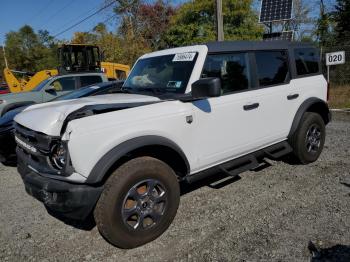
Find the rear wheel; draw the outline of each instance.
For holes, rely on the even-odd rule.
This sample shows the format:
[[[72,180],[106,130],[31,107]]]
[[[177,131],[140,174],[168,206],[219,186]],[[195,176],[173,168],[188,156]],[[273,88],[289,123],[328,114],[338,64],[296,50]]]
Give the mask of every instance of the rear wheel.
[[[311,112],[306,112],[303,116],[297,130],[294,134],[290,139],[290,143],[293,149],[293,153],[294,155],[300,163],[305,164],[311,163],[317,160],[321,153],[322,152],[325,140],[325,124],[322,118],[319,114]]]
[[[139,157],[128,162],[117,169],[106,182],[105,187],[97,204],[94,213],[95,220],[100,233],[111,243],[116,246],[123,248],[133,248],[142,245],[155,239],[163,233],[168,228],[175,216],[178,208],[180,195],[179,184],[174,171],[165,163],[159,160],[149,157]]]

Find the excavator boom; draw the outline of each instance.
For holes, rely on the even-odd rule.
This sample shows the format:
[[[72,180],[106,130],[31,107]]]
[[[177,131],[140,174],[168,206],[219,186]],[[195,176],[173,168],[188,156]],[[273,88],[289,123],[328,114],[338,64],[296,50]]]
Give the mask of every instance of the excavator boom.
[[[23,72],[13,71],[8,68],[5,68],[3,74],[6,82],[8,86],[10,92],[14,93],[23,92],[29,91],[33,89],[40,83],[44,80],[52,76],[58,75],[58,71],[56,69],[48,70],[43,70],[36,73],[27,80],[23,78],[19,80],[14,74],[14,72],[20,73],[22,74],[26,74],[26,72]]]

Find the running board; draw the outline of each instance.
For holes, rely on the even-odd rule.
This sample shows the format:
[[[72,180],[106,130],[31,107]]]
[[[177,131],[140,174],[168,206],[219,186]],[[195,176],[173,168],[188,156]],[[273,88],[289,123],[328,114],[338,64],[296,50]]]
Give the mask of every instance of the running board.
[[[292,149],[286,140],[277,144],[270,146],[266,148],[236,159],[234,159],[224,163],[200,172],[184,177],[187,182],[192,183],[201,180],[219,173],[223,173],[228,176],[237,177],[241,173],[258,168],[263,158],[268,158],[274,160],[278,159],[292,152]]]
[[[289,143],[285,141],[282,142],[277,144],[276,144],[267,148],[263,150],[267,158],[268,157],[270,159],[275,160],[280,158],[292,152],[293,150]]]

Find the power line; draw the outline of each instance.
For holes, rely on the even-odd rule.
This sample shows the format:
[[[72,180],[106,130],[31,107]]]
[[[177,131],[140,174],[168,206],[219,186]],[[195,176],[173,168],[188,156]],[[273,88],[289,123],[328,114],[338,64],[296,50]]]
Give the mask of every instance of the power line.
[[[33,16],[28,20],[32,23],[33,21],[34,20],[40,15],[52,4],[53,4],[54,1],[52,0],[48,3],[44,5],[46,6],[42,6],[44,7],[42,8]]]
[[[117,14],[115,14],[111,16],[101,22],[101,23],[105,23],[112,19],[113,18],[117,17]],[[93,28],[88,31],[86,32],[89,33],[90,33],[94,31],[94,28]]]
[[[60,9],[53,14],[51,15],[50,16],[46,21],[45,24],[46,24],[50,21],[60,13],[67,8],[72,4],[76,2],[73,1],[70,1]]]
[[[105,9],[109,7],[114,4],[114,1],[110,3],[103,7],[102,7],[92,14],[88,16],[76,23],[62,31],[55,35],[53,36],[56,37],[66,32],[80,24],[84,22],[95,15],[99,13]]]
[[[100,4],[98,5],[97,5],[90,9],[81,13],[77,16],[72,19],[67,20],[64,24],[60,25],[59,28],[56,28],[58,27],[54,28],[58,30],[53,30],[53,31],[57,31],[67,26],[75,21],[76,21],[82,17],[83,17],[93,11],[101,6]]]

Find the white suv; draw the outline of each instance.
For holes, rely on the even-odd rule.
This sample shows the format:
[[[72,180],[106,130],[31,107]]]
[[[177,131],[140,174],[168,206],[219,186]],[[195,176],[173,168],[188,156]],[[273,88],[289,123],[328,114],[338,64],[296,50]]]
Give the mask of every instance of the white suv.
[[[283,156],[292,154],[303,165],[317,160],[322,150],[325,139],[325,125],[331,120],[327,102],[327,84],[322,74],[318,50],[307,44],[274,41],[276,42],[217,42],[201,45],[170,49],[144,55],[137,61],[119,94],[101,96],[32,106],[16,117],[16,132],[18,167],[28,193],[44,203],[48,210],[72,219],[84,219],[93,213],[99,231],[110,243],[123,248],[134,248],[155,239],[168,228],[176,214],[180,199],[179,181],[191,182],[222,172],[229,176],[235,176],[244,171],[256,168],[264,158],[279,159]]]

